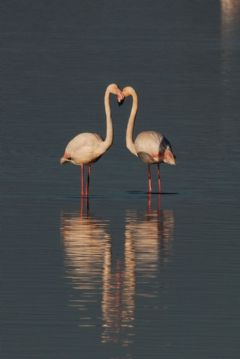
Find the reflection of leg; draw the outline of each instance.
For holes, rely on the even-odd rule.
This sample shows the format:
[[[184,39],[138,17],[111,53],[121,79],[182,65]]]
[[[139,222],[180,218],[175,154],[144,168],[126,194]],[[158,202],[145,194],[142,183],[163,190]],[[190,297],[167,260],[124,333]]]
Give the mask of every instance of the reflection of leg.
[[[80,218],[87,217],[89,216],[89,198],[85,196],[81,196],[80,201]]]
[[[152,198],[151,193],[148,193],[147,208],[147,213],[150,214],[151,212],[151,202]]]
[[[84,200],[83,196],[81,196],[80,201],[80,218],[84,217],[83,216],[84,208]]]
[[[86,215],[88,218],[89,214],[89,199],[87,196],[86,201]]]
[[[151,168],[149,164],[148,167],[148,193],[152,193],[152,183],[151,172]]]
[[[160,210],[161,206],[160,199],[161,198],[160,194],[158,194],[157,203],[157,214],[159,218],[160,216]]]
[[[158,162],[157,167],[158,165],[158,193],[161,193],[161,188],[160,173],[160,166]]]
[[[86,193],[85,193],[87,197],[89,195],[89,191],[90,179],[91,169],[91,165],[88,165],[88,174],[86,188]]]
[[[83,198],[84,194],[84,165],[81,165],[81,195]]]

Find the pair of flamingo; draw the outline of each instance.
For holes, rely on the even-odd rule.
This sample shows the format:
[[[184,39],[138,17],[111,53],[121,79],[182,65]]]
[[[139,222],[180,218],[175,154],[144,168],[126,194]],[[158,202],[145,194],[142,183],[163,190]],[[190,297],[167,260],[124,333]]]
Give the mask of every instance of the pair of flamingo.
[[[158,132],[152,131],[146,131],[139,133],[134,142],[133,137],[134,125],[138,108],[138,98],[136,92],[132,87],[128,86],[122,90],[115,84],[110,84],[106,89],[104,99],[106,118],[106,137],[104,141],[97,133],[82,133],[74,137],[67,145],[63,156],[60,160],[61,165],[62,164],[70,162],[81,167],[81,196],[84,197],[89,195],[89,190],[91,167],[92,163],[96,162],[111,146],[113,141],[113,130],[110,105],[110,94],[116,95],[119,105],[123,102],[126,97],[131,96],[133,100],[132,107],[126,131],[126,145],[130,152],[141,159],[141,160],[148,165],[148,193],[152,193],[152,189],[151,164],[157,164],[158,170],[158,192],[161,193],[160,174],[160,164],[162,162],[173,165],[176,163],[174,154],[172,150],[170,142],[163,135]],[[88,166],[87,182],[85,187],[84,184],[84,165]]]

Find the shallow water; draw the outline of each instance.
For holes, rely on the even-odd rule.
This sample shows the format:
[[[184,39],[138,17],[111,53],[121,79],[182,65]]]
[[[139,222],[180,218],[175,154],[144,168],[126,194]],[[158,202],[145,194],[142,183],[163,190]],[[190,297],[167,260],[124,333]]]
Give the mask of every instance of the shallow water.
[[[10,1],[2,4],[0,27],[2,43],[0,61],[2,71],[0,105],[1,111],[0,152],[1,174],[0,226],[1,230],[1,358],[99,358],[119,359],[152,358],[239,358],[239,226],[239,179],[240,51],[240,2],[236,0],[220,1],[154,1],[125,1],[117,4],[93,2],[84,4],[51,0],[39,3]],[[177,157],[177,166],[161,166],[163,194],[146,195],[146,167],[124,148],[124,135],[131,104],[129,99],[120,109],[112,100],[112,107],[115,135],[114,146],[93,166],[90,201],[79,197],[79,168],[70,165],[61,167],[58,162],[67,142],[78,132],[92,131],[104,134],[105,128],[103,102],[104,89],[110,82],[116,82],[122,87],[130,83],[138,91],[140,107],[136,124],[136,132],[153,129],[163,132],[171,142]],[[156,168],[153,168],[154,188],[156,192]]]

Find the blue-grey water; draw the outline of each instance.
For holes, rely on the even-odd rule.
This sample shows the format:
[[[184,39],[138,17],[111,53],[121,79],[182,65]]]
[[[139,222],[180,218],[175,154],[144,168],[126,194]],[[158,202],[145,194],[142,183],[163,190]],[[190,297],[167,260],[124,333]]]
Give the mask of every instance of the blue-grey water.
[[[0,355],[4,359],[136,359],[140,358],[203,359],[234,359],[240,357],[240,287],[239,199],[240,161],[240,0],[146,1],[142,0],[102,1],[11,0],[2,1],[0,15],[0,124],[0,193],[1,331]],[[105,120],[103,97],[106,86],[114,81],[121,87],[132,85],[139,94],[139,109],[135,132],[152,129],[163,132],[171,142],[177,157],[177,166],[161,165],[163,195],[146,195],[147,182],[145,165],[125,149],[125,130],[131,106],[130,98],[119,109],[113,98],[111,103],[115,134],[113,147],[93,167],[89,201],[80,199],[80,169],[72,165],[60,166],[59,160],[68,141],[78,133],[90,131],[105,135]],[[157,185],[154,171],[154,191]]]

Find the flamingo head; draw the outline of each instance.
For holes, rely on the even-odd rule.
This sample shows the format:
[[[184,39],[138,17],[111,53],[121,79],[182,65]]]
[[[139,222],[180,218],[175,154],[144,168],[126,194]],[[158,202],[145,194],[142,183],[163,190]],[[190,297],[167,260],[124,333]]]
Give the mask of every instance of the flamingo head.
[[[118,88],[116,96],[117,96],[117,101],[119,106],[121,106],[123,104],[125,97],[122,91]]]
[[[111,84],[107,87],[107,91],[109,95],[109,92],[115,95],[117,99],[118,104],[121,105],[123,102],[125,96],[124,95],[122,91],[117,84],[113,83]]]

